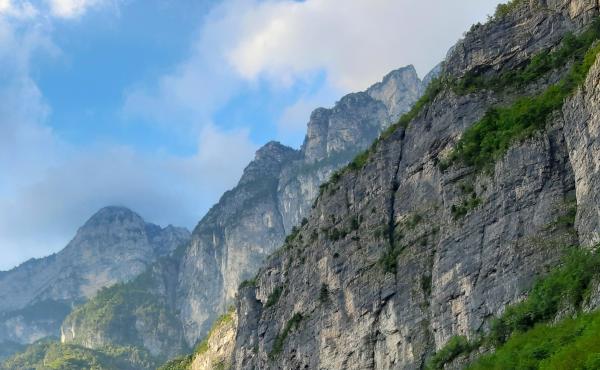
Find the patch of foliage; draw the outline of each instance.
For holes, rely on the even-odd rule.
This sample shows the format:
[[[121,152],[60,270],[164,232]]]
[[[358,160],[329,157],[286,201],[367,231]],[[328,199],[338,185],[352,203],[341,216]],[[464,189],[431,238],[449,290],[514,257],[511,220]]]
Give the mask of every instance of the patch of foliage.
[[[251,279],[245,280],[240,283],[239,288],[240,289],[251,287],[256,287],[257,285],[257,280],[258,279],[255,278]]]
[[[228,311],[224,314],[218,317],[213,324],[211,328],[205,337],[196,347],[194,351],[194,356],[199,355],[205,353],[209,350],[209,340],[214,333],[218,330],[224,326],[229,324],[233,322],[233,316],[235,312],[235,307],[231,306],[233,307],[229,307]]]
[[[174,313],[167,305],[161,297],[152,293],[152,289],[154,277],[150,270],[128,283],[120,283],[108,288],[101,289],[94,297],[84,304],[74,309],[72,313],[67,317],[66,322],[77,322],[81,334],[73,339],[73,344],[84,344],[77,342],[89,336],[95,336],[99,331],[109,337],[114,339],[120,345],[130,345],[143,347],[143,335],[136,330],[136,322],[144,322],[144,327],[157,328],[156,334],[165,339],[180,327],[179,321]],[[185,347],[185,345],[178,336],[173,336],[173,345]]]
[[[329,302],[329,288],[327,284],[323,283],[321,286],[319,294],[319,300],[321,303],[325,303]]]
[[[289,244],[293,242],[298,236],[300,232],[300,230],[298,227],[294,226],[292,229],[291,233],[287,236],[285,240],[285,244]]]
[[[501,317],[493,321],[489,337],[494,344],[503,344],[513,332],[520,332],[528,330],[536,324],[554,319],[562,305],[569,304],[577,308],[589,295],[590,285],[594,277],[600,273],[600,253],[587,251],[579,249],[575,249],[568,254],[562,267],[554,270],[536,284],[525,301],[516,305],[509,307]]]
[[[552,113],[561,109],[566,98],[574,92],[577,87],[583,83],[600,49],[600,45],[594,43],[600,36],[600,21],[595,21],[591,27],[580,36],[566,36],[561,49],[554,53],[532,59],[531,68],[527,68],[518,76],[526,76],[521,78],[511,77],[524,81],[529,81],[553,66],[556,60],[563,64],[568,60],[574,59],[573,65],[568,73],[557,83],[536,96],[521,98],[511,105],[506,107],[495,107],[488,110],[482,119],[466,130],[448,159],[449,163],[442,163],[443,168],[454,161],[460,161],[479,170],[490,169],[496,160],[502,157],[513,143],[530,137],[536,132],[544,128],[549,117]]]
[[[405,227],[410,230],[414,229],[423,219],[423,217],[421,214],[417,213],[416,213],[412,215],[405,221]]]
[[[487,369],[574,369],[589,370],[600,369],[600,317],[600,310],[592,314],[582,314],[574,318],[567,318],[555,325],[551,324],[538,324],[528,331],[516,333],[502,346],[493,353],[482,357],[467,368],[472,370]]]
[[[283,291],[283,287],[279,286],[278,288],[277,286],[269,296],[265,305],[265,308],[269,308],[275,305],[279,300]]]
[[[482,201],[474,193],[471,197],[462,201],[459,205],[451,205],[451,213],[455,221],[467,215],[468,212],[476,208],[480,205]]]
[[[283,347],[287,338],[292,331],[298,329],[301,322],[304,318],[302,314],[298,313],[295,313],[292,318],[288,321],[283,329],[277,336],[275,339],[273,347],[269,354],[269,358],[274,359],[283,351]]]
[[[397,260],[399,256],[406,247],[398,243],[393,243],[393,245],[387,248],[385,252],[378,261],[386,273],[397,273]]]
[[[443,369],[445,364],[449,363],[462,354],[468,353],[474,349],[474,345],[464,336],[454,336],[447,342],[448,343],[427,361],[426,369],[435,370]]]
[[[77,370],[81,369],[102,370],[120,369],[125,370],[155,369],[157,365],[156,361],[145,351],[134,347],[126,347],[108,346],[102,349],[94,350],[75,345],[67,345],[51,340],[41,340],[29,346],[25,351],[10,358],[0,365],[0,369],[5,370],[45,369],[52,370]]]
[[[172,360],[161,366],[158,370],[189,370],[193,361],[193,356],[191,355],[187,355]]]
[[[503,314],[492,322],[491,329],[489,333],[483,337],[465,344],[463,339],[456,339],[453,343],[449,343],[439,351],[442,355],[434,355],[430,361],[434,369],[443,368],[444,365],[460,355],[468,353],[484,344],[498,348],[498,354],[506,347],[508,352],[515,350],[516,346],[508,343],[517,343],[524,348],[524,356],[527,357],[529,353],[522,338],[528,338],[529,331],[533,328],[532,340],[538,341],[534,330],[547,330],[538,328],[551,328],[546,324],[555,319],[560,309],[566,305],[579,309],[582,303],[589,297],[592,281],[600,275],[600,250],[592,251],[581,249],[573,249],[566,256],[562,266],[556,268],[536,283],[526,299],[522,302],[507,308]],[[537,352],[539,362],[550,356],[551,352]],[[491,368],[506,369],[510,368],[537,369],[537,367],[484,367],[475,368]],[[539,346],[534,341],[533,346]],[[547,345],[543,343],[541,348]]]
[[[512,12],[522,4],[525,3],[525,0],[511,0],[506,3],[502,4],[499,4],[496,9],[493,18],[496,19],[501,19],[512,13]]]

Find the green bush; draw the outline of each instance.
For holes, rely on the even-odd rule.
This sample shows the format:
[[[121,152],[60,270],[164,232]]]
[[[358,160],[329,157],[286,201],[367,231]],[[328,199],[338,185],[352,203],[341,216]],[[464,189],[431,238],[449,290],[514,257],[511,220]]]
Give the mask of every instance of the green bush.
[[[474,345],[464,336],[454,336],[449,340],[447,344],[434,355],[427,363],[426,368],[434,370],[443,369],[444,365],[450,362],[456,358],[461,355],[469,352],[474,349]]]
[[[525,2],[524,0],[512,0],[504,4],[500,4],[498,5],[494,14],[494,18],[497,19],[501,19],[505,17],[511,13],[519,6]]]
[[[190,369],[193,360],[193,356],[191,355],[186,355],[172,360],[161,366],[158,370],[186,370]]]
[[[327,284],[323,283],[321,286],[319,294],[319,301],[322,303],[327,303],[329,300],[329,288]]]
[[[283,287],[278,287],[277,286],[269,296],[265,305],[265,308],[268,308],[274,306],[279,300],[283,291]]]
[[[462,201],[462,203],[458,205],[451,205],[451,213],[455,221],[467,215],[468,212],[478,207],[482,203],[481,199],[475,196],[474,196]]]
[[[502,346],[492,354],[484,356],[473,363],[467,368],[472,370],[495,369],[499,370],[510,369],[572,369],[591,370],[600,368],[600,310],[592,314],[582,314],[575,318],[567,318],[555,325],[549,324],[538,324],[529,331],[515,334]]]
[[[272,359],[276,358],[283,350],[283,347],[287,338],[292,331],[297,329],[304,318],[302,314],[296,313],[286,324],[282,331],[279,333],[275,339],[273,347],[270,353],[269,352],[269,357]]]

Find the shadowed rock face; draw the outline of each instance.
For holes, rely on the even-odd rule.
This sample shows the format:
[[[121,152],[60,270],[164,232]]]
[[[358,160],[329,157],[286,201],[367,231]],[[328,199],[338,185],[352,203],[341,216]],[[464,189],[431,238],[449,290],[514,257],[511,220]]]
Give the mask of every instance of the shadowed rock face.
[[[75,303],[81,302],[91,297],[101,288],[120,282],[127,281],[138,275],[159,258],[170,253],[176,248],[189,242],[190,235],[187,230],[171,226],[164,228],[147,223],[137,214],[125,208],[119,207],[107,207],[97,212],[79,230],[71,242],[61,252],[48,257],[29,261],[12,270],[3,273],[0,277],[0,342],[7,341],[22,343],[30,343],[45,336],[58,336],[60,324]]]
[[[538,276],[557,264],[566,246],[577,244],[590,246],[597,242],[600,229],[600,201],[597,190],[600,186],[599,105],[600,60],[595,62],[582,89],[566,101],[562,112],[555,112],[546,129],[529,139],[514,144],[503,157],[494,162],[489,174],[456,164],[443,171],[439,165],[469,126],[481,119],[489,107],[511,103],[517,95],[538,93],[565,71],[559,71],[523,89],[496,94],[486,89],[460,96],[447,88],[404,129],[400,128],[379,143],[363,169],[347,172],[318,199],[309,217],[294,238],[264,263],[253,286],[242,288],[236,305],[239,319],[236,346],[232,359],[235,369],[422,369],[425,359],[455,335],[472,336],[489,328],[490,320],[511,304],[521,300]],[[509,16],[472,29],[449,55],[443,74],[457,78],[474,69],[491,73],[512,69],[537,53],[557,45],[567,32],[580,30],[600,13],[597,1],[528,1]],[[576,197],[578,217],[575,226],[560,224],[571,208]],[[457,217],[456,208],[472,197],[479,199],[479,204]],[[397,246],[391,264],[385,263],[391,246]]]

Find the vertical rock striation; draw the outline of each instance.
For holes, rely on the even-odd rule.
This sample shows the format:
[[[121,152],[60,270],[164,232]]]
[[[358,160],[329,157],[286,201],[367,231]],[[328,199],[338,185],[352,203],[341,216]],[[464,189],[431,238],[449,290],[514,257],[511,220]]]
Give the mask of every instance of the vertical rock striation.
[[[577,244],[590,245],[597,242],[600,229],[597,192],[600,167],[598,140],[598,84],[600,65],[597,60],[581,90],[566,101],[562,112],[555,112],[544,130],[516,143],[485,172],[456,163],[446,169],[441,166],[464,132],[482,117],[491,106],[512,104],[518,96],[539,94],[566,71],[557,70],[527,86],[498,93],[484,88],[460,95],[451,88],[443,89],[406,128],[401,127],[378,142],[362,169],[350,169],[328,184],[306,221],[262,267],[254,282],[240,290],[237,305],[239,324],[233,360],[234,368],[289,369],[421,369],[427,358],[456,335],[473,336],[489,330],[491,318],[502,313],[508,305],[521,301],[537,277],[558,264],[566,246]],[[578,32],[600,13],[598,3],[580,0],[544,1],[524,1],[508,15],[474,27],[450,53],[442,73],[447,79],[460,78],[471,73],[488,76],[518,68],[539,52],[554,49],[568,32]],[[577,222],[569,221],[577,200]]]

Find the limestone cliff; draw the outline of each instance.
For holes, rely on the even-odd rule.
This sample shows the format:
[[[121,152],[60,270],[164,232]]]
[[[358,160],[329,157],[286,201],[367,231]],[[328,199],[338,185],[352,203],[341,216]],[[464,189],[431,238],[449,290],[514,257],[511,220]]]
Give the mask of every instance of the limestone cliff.
[[[573,83],[574,59],[542,70],[543,56],[569,49],[560,43],[569,32],[583,33],[599,13],[598,2],[578,0],[544,1],[512,1],[510,12],[497,16],[485,25],[475,25],[449,54],[438,83],[405,121],[384,133],[369,152],[330,180],[307,220],[265,264],[257,276],[240,291],[237,306],[239,321],[236,347],[232,360],[235,369],[292,369],[423,369],[427,360],[457,334],[473,338],[490,330],[491,319],[503,313],[507,306],[521,301],[537,278],[559,263],[567,245],[590,247],[598,241],[599,221],[597,192],[600,155],[598,148],[598,85],[600,62],[595,62],[582,88],[562,104],[562,110],[549,109],[543,127],[512,137],[505,150],[479,155],[490,160],[485,164],[464,162],[456,153],[465,136],[475,144],[486,132],[480,122],[493,122],[505,110],[519,115],[527,104],[534,104]],[[485,142],[462,149],[471,152],[501,144]],[[518,75],[516,71],[531,71],[536,68],[535,77]],[[540,112],[523,117],[536,121]],[[471,130],[477,123],[480,137]],[[500,133],[486,140],[501,140]]]

